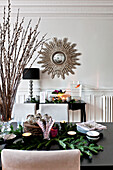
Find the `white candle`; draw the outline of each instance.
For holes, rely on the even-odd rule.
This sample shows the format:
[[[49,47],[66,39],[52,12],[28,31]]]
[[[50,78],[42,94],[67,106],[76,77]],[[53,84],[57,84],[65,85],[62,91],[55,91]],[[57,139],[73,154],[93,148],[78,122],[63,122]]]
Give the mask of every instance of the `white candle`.
[[[27,133],[23,133],[22,136],[26,137],[31,136],[31,133],[29,132],[25,132]]]
[[[69,135],[73,135],[71,136],[76,135],[76,132],[74,131],[68,131],[67,134]]]
[[[65,97],[62,97],[62,102],[66,101],[65,100]]]

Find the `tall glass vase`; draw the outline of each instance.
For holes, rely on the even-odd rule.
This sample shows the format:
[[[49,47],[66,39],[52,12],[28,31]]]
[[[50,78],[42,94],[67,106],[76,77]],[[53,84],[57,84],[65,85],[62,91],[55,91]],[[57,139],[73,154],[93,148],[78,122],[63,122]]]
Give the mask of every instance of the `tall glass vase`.
[[[1,101],[1,106],[0,104],[1,108],[0,106],[1,119],[3,122],[7,122],[11,120],[12,111],[14,103],[12,100],[11,95],[8,95],[10,96],[5,98],[5,100],[2,96]]]
[[[1,113],[0,119],[1,131],[2,134],[7,134],[10,130],[10,125],[12,120],[11,117],[11,113],[6,116],[3,116],[6,114]]]

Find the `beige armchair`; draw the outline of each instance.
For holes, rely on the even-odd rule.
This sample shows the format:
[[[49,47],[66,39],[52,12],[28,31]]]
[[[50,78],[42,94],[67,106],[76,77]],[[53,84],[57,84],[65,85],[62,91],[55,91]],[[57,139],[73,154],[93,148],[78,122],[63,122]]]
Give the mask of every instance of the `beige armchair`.
[[[7,149],[3,149],[1,153],[2,169],[3,170],[80,170],[80,152],[78,149],[72,150],[66,150],[48,151],[31,151],[17,150]]]

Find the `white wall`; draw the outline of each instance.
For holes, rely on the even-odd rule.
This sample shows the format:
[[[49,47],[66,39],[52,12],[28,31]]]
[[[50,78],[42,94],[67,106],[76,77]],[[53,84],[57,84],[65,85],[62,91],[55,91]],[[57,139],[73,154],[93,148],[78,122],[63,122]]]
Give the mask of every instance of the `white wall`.
[[[40,82],[41,88],[61,88],[61,87],[65,88],[70,87],[70,81],[80,80],[84,84],[92,85],[97,88],[108,87],[112,87],[113,83],[113,78],[112,74],[113,66],[112,68],[113,58],[113,0],[90,0],[92,1],[86,0],[78,0],[80,1],[74,0],[58,0],[60,1],[54,0],[43,0],[45,1],[37,0],[12,0],[12,16],[14,17],[16,13],[18,8],[20,8],[20,16],[26,16],[25,22],[25,26],[29,19],[32,19],[32,26],[34,26],[40,16],[42,18],[40,26],[41,35],[47,33],[47,38],[51,38],[55,36],[61,39],[68,36],[69,41],[73,43],[77,43],[77,49],[83,54],[79,57],[80,59],[81,66],[76,69],[75,72],[77,74],[67,76],[65,80],[55,78],[53,81],[50,76],[46,74],[41,74],[41,78]],[[4,6],[7,1],[0,0],[0,7]],[[34,67],[41,67],[36,61]],[[0,13],[3,12],[1,8],[0,9]]]
[[[75,71],[76,74],[67,76],[65,80],[55,77],[55,79],[51,79],[51,77],[47,73],[41,74],[41,78],[39,82],[37,80],[35,83],[35,92],[39,93],[38,88],[41,88],[42,90],[53,89],[66,88],[70,88],[70,83],[77,80],[81,81],[83,85],[87,85],[88,88],[100,89],[100,96],[106,93],[106,89],[113,89],[113,0],[52,0],[12,0],[12,19],[16,15],[17,9],[20,8],[20,17],[26,16],[25,26],[29,19],[32,19],[32,27],[36,23],[39,17],[42,18],[40,26],[41,35],[47,33],[47,38],[57,37],[61,39],[67,37],[71,43],[77,43],[77,50],[83,54],[79,57],[81,65]],[[21,93],[27,93],[26,82],[22,80],[20,84],[19,91]],[[7,0],[0,0],[0,17],[1,15],[2,8],[6,4]],[[42,69],[40,65],[36,62],[33,67],[38,67]],[[85,100],[90,103],[90,98]],[[95,91],[98,95],[99,90]],[[92,90],[91,95],[94,94]],[[90,95],[88,91],[88,95]]]

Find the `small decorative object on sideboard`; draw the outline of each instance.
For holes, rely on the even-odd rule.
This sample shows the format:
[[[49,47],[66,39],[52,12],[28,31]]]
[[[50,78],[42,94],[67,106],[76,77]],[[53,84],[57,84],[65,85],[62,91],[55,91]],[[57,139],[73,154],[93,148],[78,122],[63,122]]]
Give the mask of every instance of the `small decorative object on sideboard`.
[[[66,102],[70,102],[71,101],[71,97],[70,94],[63,94],[61,97],[61,99],[65,101]]]
[[[38,99],[34,97],[32,98],[27,98],[25,102],[26,103],[39,103],[39,99]]]
[[[79,81],[72,81],[70,85],[71,89],[71,99],[77,100],[81,100],[82,94],[82,83]]]
[[[66,90],[62,91],[64,90],[54,90],[50,96],[51,98],[52,96],[52,101],[57,101],[55,100],[59,101],[59,104],[61,99],[61,102],[70,102],[71,98],[70,94],[66,93]]]
[[[45,103],[46,96],[45,92],[40,92],[40,103]]]
[[[67,91],[64,91],[60,89],[61,90],[55,90],[51,93],[54,94],[60,94],[58,95],[63,94]]]
[[[62,95],[64,95],[66,91],[64,91],[60,89],[61,90],[55,90],[51,93],[53,94],[50,94],[50,98],[51,96],[53,101],[56,100],[57,100],[61,99]]]

